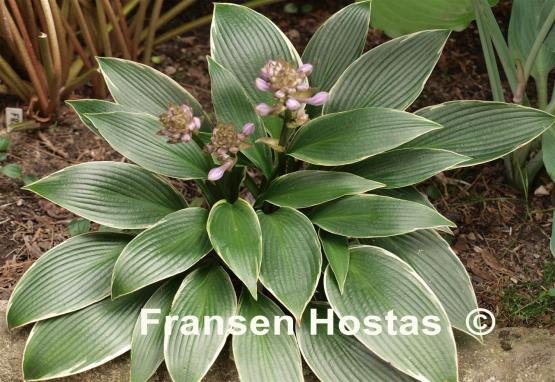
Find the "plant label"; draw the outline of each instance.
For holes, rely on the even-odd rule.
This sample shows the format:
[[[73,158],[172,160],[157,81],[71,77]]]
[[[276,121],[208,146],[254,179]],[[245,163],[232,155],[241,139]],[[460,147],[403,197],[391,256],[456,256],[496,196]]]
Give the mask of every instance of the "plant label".
[[[6,123],[6,127],[8,127],[11,125],[22,122],[23,120],[23,109],[19,108],[10,107],[6,107],[5,109]]]

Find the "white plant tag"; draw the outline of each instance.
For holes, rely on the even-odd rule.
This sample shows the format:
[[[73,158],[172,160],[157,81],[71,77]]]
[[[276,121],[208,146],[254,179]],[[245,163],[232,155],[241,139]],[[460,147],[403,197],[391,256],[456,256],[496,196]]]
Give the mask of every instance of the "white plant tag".
[[[9,127],[10,125],[18,123],[23,122],[23,109],[19,108],[10,107],[6,107],[5,109],[6,123],[6,127]]]

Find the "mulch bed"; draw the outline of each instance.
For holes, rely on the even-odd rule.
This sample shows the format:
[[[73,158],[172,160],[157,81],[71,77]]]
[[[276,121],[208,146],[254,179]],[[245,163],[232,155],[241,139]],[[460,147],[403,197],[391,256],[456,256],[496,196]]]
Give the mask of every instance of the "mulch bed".
[[[549,241],[553,203],[549,195],[534,195],[533,190],[541,186],[548,191],[553,187],[547,176],[539,176],[527,201],[520,193],[506,184],[501,160],[490,164],[445,173],[422,186],[423,192],[430,188],[440,191],[440,196],[434,200],[436,207],[459,225],[452,240],[454,248],[469,272],[481,306],[492,310],[503,324],[555,327],[555,306],[548,307],[542,316],[523,319],[506,306],[506,294],[508,289],[532,304],[541,289],[545,266],[554,260],[549,250]],[[68,237],[67,225],[75,216],[55,205],[20,189],[22,182],[0,176],[0,299],[7,299],[16,282],[30,265],[44,252]],[[7,161],[19,163],[25,173],[41,177],[70,165],[88,161],[109,160],[120,161],[124,159],[79,123],[78,118],[63,106],[58,119],[48,130],[21,132],[12,135],[13,144]],[[482,58],[477,31],[473,25],[463,32],[452,34],[445,48],[444,53],[419,99],[412,109],[456,99],[490,99],[489,82]],[[210,111],[210,81],[207,75],[205,56],[209,54],[209,28],[202,28],[157,48],[156,54],[162,59],[158,68],[181,83]],[[268,15],[281,27],[300,51],[321,22],[349,2],[345,1],[310,1],[314,8],[310,13],[299,15],[283,13],[283,5],[267,6],[261,10]],[[388,39],[383,34],[371,30],[367,45],[368,49]],[[506,27],[509,9],[506,1],[498,10],[500,22]],[[203,3],[201,8],[186,15],[183,20],[207,13],[210,7]],[[0,102],[0,107],[17,105],[17,100],[4,97]],[[87,97],[90,89],[83,88],[73,97],[78,98]]]

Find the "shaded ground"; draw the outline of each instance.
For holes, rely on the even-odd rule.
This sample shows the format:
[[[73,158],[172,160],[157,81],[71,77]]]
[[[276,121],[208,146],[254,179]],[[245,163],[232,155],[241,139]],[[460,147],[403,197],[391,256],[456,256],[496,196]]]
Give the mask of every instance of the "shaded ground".
[[[554,327],[555,309],[552,299],[541,297],[555,282],[555,266],[548,246],[551,222],[552,201],[549,195],[552,185],[547,177],[539,177],[532,191],[543,185],[542,195],[530,195],[527,203],[518,192],[505,184],[502,163],[498,161],[488,165],[446,173],[423,186],[422,190],[436,197],[435,202],[439,209],[459,225],[452,244],[469,271],[481,306],[491,309],[501,321],[507,324]],[[8,298],[13,287],[24,271],[44,252],[68,236],[67,225],[75,216],[51,203],[19,189],[22,184],[17,180],[0,177],[0,299]],[[18,162],[26,174],[34,174],[41,177],[72,164],[101,160],[122,160],[121,156],[87,130],[70,111],[63,107],[57,124],[44,131],[21,132],[12,135],[13,143],[7,162]],[[472,26],[464,32],[451,34],[442,57],[414,108],[456,99],[490,99],[489,85],[475,28]],[[155,53],[161,58],[160,69],[179,81],[209,109],[210,87],[205,58],[209,51],[208,28],[203,28],[158,48]],[[314,11],[303,15],[284,14],[281,4],[262,9],[284,30],[295,45],[301,49],[321,22],[348,2],[336,1],[312,1]],[[368,48],[387,40],[380,32],[371,31],[367,44]],[[500,8],[501,22],[506,24],[507,6]],[[18,104],[15,100],[1,99],[0,106]],[[87,97],[86,88],[74,97]],[[204,14],[210,7],[205,4],[198,14]],[[191,19],[196,14],[188,14],[185,18]]]

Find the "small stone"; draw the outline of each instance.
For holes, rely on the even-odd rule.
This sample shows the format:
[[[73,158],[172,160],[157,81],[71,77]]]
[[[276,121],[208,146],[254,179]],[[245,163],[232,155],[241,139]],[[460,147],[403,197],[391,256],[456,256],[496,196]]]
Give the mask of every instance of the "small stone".
[[[547,188],[543,185],[541,185],[534,191],[534,195],[539,196],[549,196],[550,194],[550,193]]]

